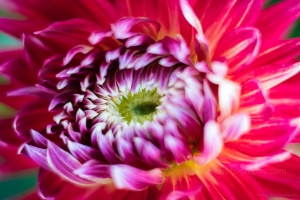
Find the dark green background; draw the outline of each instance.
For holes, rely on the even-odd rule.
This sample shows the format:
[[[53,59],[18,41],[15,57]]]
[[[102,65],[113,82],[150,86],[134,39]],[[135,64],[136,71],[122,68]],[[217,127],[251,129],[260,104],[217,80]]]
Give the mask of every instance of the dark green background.
[[[10,176],[5,178],[4,177],[0,177],[0,200],[5,199],[19,199],[15,196],[22,192],[32,189],[37,186],[36,185],[37,181],[36,179],[37,175],[37,171],[31,171],[25,171],[21,173],[15,174],[14,176]],[[6,47],[19,44],[16,40],[1,33],[0,34],[0,47]],[[14,110],[0,103],[0,116],[6,116],[12,115],[13,112],[14,114]],[[299,37],[300,35],[300,26],[299,19],[294,30],[291,35],[291,37]],[[6,82],[4,78],[0,77],[0,83]],[[5,15],[7,16],[8,14],[0,11],[0,15]],[[278,0],[274,0],[270,3],[278,2]],[[0,163],[1,165],[1,161],[0,159]]]

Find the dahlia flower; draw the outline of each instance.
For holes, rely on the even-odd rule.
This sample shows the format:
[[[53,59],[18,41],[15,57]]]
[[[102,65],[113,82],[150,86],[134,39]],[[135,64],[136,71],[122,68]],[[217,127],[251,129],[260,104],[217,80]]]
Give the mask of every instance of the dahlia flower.
[[[2,51],[0,57],[0,72],[10,80],[10,85],[1,85],[0,101],[18,110],[16,117],[0,122],[3,153],[18,146],[19,152],[35,162],[40,168],[38,183],[40,198],[49,199],[169,199],[265,199],[276,196],[299,199],[300,158],[286,148],[288,144],[299,142],[299,97],[298,92],[300,63],[295,58],[300,52],[300,39],[282,39],[289,27],[300,16],[300,0],[287,0],[262,10],[262,0],[165,0],[161,1],[109,0],[50,0],[45,2],[36,0],[1,0],[0,5],[18,14],[16,19],[0,18],[1,30],[24,41],[20,49]],[[32,166],[31,161],[25,161],[27,165]]]

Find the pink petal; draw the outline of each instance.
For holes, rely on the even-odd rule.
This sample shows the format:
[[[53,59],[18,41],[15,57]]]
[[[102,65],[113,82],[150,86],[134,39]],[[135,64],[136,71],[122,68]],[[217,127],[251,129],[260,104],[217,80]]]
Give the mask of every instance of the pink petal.
[[[23,154],[27,155],[28,156],[33,160],[40,166],[50,171],[52,171],[52,168],[47,160],[47,153],[46,149],[43,149],[29,145],[25,144],[23,149],[21,150],[25,152]]]
[[[239,27],[246,26],[251,26],[255,21],[259,15],[262,8],[262,0],[253,0],[249,1],[239,0],[225,0],[221,2],[217,0],[212,0],[210,1],[197,1],[194,6],[194,10],[202,24],[205,36],[206,36],[212,52],[214,52],[219,40],[228,33],[235,29]]]
[[[74,183],[81,185],[89,185],[92,183],[91,182],[79,177],[72,172],[77,169],[81,166],[81,163],[70,154],[63,150],[62,149],[51,142],[48,142],[47,156],[47,160],[53,170],[57,173],[62,177]]]
[[[101,159],[101,155],[100,152],[95,149],[90,147],[76,142],[71,142],[73,141],[68,140],[67,144],[68,148],[70,151],[70,153],[80,161],[87,161],[93,159]]]
[[[148,171],[141,170],[127,165],[114,165],[110,167],[110,173],[115,185],[118,189],[140,190],[152,185],[157,185],[161,183],[162,181],[162,173],[160,169],[155,169]]]
[[[102,184],[112,183],[111,182],[113,181],[110,179],[109,170],[110,166],[108,165],[104,165],[93,160],[92,160],[81,166],[81,167],[74,171],[75,174],[85,179]]]
[[[185,18],[189,23],[190,24],[195,28],[198,34],[203,34],[202,28],[201,24],[199,20],[195,14],[193,10],[189,4],[190,3],[186,0],[180,0],[180,6],[182,11]]]
[[[293,60],[300,52],[300,42],[299,38],[293,38],[295,39],[284,40],[272,43],[273,44],[269,48],[261,49],[258,56],[252,64],[252,65],[257,66],[267,65],[270,63],[278,64],[282,63],[286,63]]]
[[[193,158],[198,164],[203,165],[207,164],[213,160],[219,155],[222,150],[223,146],[223,141],[218,123],[214,121],[207,121],[204,127],[204,137],[203,142],[204,146],[202,152],[198,155]]]
[[[237,70],[239,70],[245,66],[249,65],[256,57],[258,54],[260,46],[260,34],[258,30],[254,28],[250,27],[244,27],[236,29],[228,34],[223,38],[220,41],[217,46],[213,59],[216,59],[222,57],[227,59],[227,63],[229,67],[228,70],[228,74],[233,73]]]
[[[235,113],[224,120],[221,125],[222,133],[225,142],[226,141],[235,140],[239,138],[241,135],[249,131],[251,127],[251,123],[249,115],[246,113]]]
[[[153,36],[156,37],[156,35],[160,28],[160,25],[156,22],[155,21],[144,18],[122,18],[114,24],[112,24],[112,27],[111,27],[115,37],[118,39],[126,39],[139,34],[140,33],[145,33],[146,35],[150,33],[151,33],[151,29],[154,30],[155,30],[155,32]],[[137,31],[132,31],[133,27],[137,29]]]
[[[289,26],[291,26],[294,21],[300,16],[300,2],[291,0],[287,0],[289,1],[283,1],[262,11],[259,17],[256,22],[255,26],[259,29],[262,35],[262,41],[263,41],[262,45],[264,49],[274,45],[272,44],[285,34]],[[281,16],[279,17],[273,18],[275,17],[273,16]]]

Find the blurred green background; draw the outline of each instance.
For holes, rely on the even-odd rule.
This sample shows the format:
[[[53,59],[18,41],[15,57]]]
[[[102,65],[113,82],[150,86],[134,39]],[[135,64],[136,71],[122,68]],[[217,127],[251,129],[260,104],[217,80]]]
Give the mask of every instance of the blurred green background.
[[[21,173],[16,174],[12,176],[0,177],[0,200],[9,200],[18,199],[16,195],[26,191],[31,190],[35,188],[37,183],[37,171],[28,170],[30,171],[25,171]],[[0,47],[3,48],[14,46],[20,44],[18,41],[0,32]],[[16,112],[10,108],[5,105],[0,103],[0,119],[4,117],[8,117],[14,114]],[[293,32],[291,33],[291,37],[300,37],[300,24],[299,19],[295,27]],[[4,78],[0,76],[0,84],[6,84],[9,82]],[[5,10],[0,11],[0,16],[8,16],[9,14],[4,11]],[[272,0],[269,5],[273,3],[278,2],[278,0]],[[0,166],[4,160],[0,158]]]

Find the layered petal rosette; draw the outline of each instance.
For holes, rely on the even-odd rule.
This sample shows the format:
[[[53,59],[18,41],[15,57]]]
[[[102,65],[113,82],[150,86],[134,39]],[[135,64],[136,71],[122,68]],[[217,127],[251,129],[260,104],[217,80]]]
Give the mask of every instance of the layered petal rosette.
[[[37,163],[41,167],[38,181],[40,198],[51,199],[169,199],[267,199],[269,195],[299,199],[299,157],[284,149],[290,144],[299,141],[297,81],[300,64],[295,58],[300,52],[298,39],[283,40],[281,36],[300,14],[300,1],[284,1],[262,11],[262,1],[257,0],[249,1],[189,1],[185,0],[171,1],[81,1],[59,1],[53,0],[43,3],[32,0],[2,0],[0,3],[27,17],[27,20],[0,19],[2,30],[23,40],[23,49],[1,52],[0,72],[11,80],[10,86],[2,86],[1,101],[19,110],[12,124],[20,139],[10,138],[11,132],[2,131],[1,141],[15,145],[20,145],[19,152]],[[0,127],[6,127],[11,124],[2,122]],[[285,17],[274,18],[278,13]],[[24,142],[21,146],[21,137]]]

